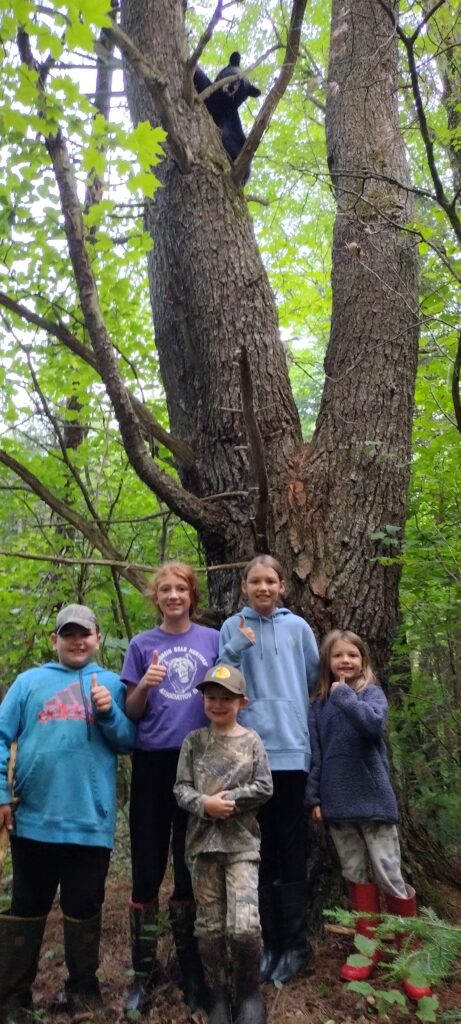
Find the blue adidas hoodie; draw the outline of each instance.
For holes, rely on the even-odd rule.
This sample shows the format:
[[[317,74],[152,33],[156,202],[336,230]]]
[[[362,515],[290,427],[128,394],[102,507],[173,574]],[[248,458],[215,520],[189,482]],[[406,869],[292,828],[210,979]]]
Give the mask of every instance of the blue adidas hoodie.
[[[262,616],[246,605],[242,610],[225,621],[221,630],[219,661],[239,667],[245,678],[249,705],[238,715],[242,725],[253,729],[259,734],[266,748],[272,770],[298,770],[309,771],[311,754],[308,726],[309,692],[313,690],[317,680],[318,666],[318,651],[314,634],[304,619],[285,608],[276,609],[270,617]],[[245,624],[255,630],[256,644],[252,645],[239,629],[241,615],[245,620]]]
[[[116,766],[118,753],[128,753],[134,746],[135,726],[124,714],[125,688],[117,675],[91,662],[79,670],[51,662],[20,674],[8,691],[0,707],[0,804],[9,803],[12,797],[7,778],[10,748],[13,741],[18,740],[14,789],[19,801],[14,817],[14,835],[44,842],[77,844],[112,848],[116,814]],[[113,697],[108,713],[98,713],[91,701],[90,689],[92,673],[97,673],[99,684],[108,687]]]

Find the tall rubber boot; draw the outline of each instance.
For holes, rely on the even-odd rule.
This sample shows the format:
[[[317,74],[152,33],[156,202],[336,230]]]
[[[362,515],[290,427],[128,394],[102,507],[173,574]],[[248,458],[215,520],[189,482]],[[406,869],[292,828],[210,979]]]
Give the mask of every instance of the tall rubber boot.
[[[32,1018],[26,1011],[32,1011],[32,997],[31,988],[36,977],[41,947],[47,916],[35,918],[22,918],[5,913],[0,915],[0,1019],[3,1024],[24,1024]]]
[[[228,958],[226,935],[209,933],[209,935],[199,935],[198,940],[198,946],[208,991],[208,1024],[232,1024],[227,968]]]
[[[233,937],[230,941],[230,948],[233,977],[234,1006],[233,1019],[234,1024],[266,1024],[267,1018],[264,1001],[261,993],[259,980],[260,970],[261,940],[259,935],[247,935],[240,938]]]
[[[348,886],[350,898],[353,910],[376,914],[376,918],[356,919],[356,933],[371,939],[375,938],[376,927],[379,922],[380,902],[379,887],[374,883],[356,883],[350,882]],[[369,965],[355,966],[345,963],[340,970],[341,979],[347,981],[361,981],[369,978],[382,955],[378,949],[371,957]]]
[[[275,888],[279,903],[280,916],[282,931],[282,952],[278,962],[271,975],[271,980],[285,983],[302,972],[313,970],[313,952],[307,937],[307,884],[303,881],[283,884],[276,883]]]
[[[159,906],[158,899],[145,904],[130,903],[130,927],[132,962],[135,975],[125,1002],[125,1011],[133,1010],[142,1013],[146,1007],[153,990],[158,981],[160,969],[156,955],[157,951]]]
[[[96,973],[99,966],[99,956],[102,916],[101,911],[91,918],[84,920],[63,916],[64,930],[64,952],[68,975],[65,985],[67,1008],[71,1015],[78,1015],[87,1010],[100,1008],[103,1004],[99,983]]]
[[[194,901],[176,901],[170,900],[169,905],[170,922],[180,971],[185,1002],[193,1013],[207,1006],[207,995],[203,970],[196,937],[194,931],[196,909]]]
[[[281,945],[281,927],[278,910],[278,902],[276,898],[275,886],[271,884],[260,887],[259,892],[259,911],[262,934],[262,948],[260,966],[260,982],[268,982],[280,958],[282,950]]]
[[[386,893],[385,897],[387,910],[392,914],[407,918],[409,918],[417,916],[416,896],[415,891],[412,887],[407,886],[407,897],[405,898],[394,896]],[[406,994],[411,1000],[416,1001],[426,996],[431,995],[431,990],[429,985],[415,985],[408,979],[403,979],[402,985]],[[400,935],[397,940],[399,946],[403,937]]]

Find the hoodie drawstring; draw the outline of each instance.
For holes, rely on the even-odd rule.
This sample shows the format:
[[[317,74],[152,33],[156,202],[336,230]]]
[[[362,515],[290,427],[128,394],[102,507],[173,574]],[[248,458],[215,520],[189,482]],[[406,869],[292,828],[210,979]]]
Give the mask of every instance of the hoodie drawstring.
[[[90,716],[88,705],[87,698],[85,693],[83,681],[83,675],[82,671],[79,671],[79,676],[80,688],[83,706],[85,714],[86,725],[87,731],[87,738],[90,743],[91,741]]]

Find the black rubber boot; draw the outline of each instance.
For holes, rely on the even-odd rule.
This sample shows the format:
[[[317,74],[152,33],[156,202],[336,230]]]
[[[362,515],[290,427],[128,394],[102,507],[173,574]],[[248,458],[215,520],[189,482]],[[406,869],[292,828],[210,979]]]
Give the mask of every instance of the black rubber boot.
[[[41,946],[47,917],[31,918],[22,918],[6,913],[0,915],[0,1019],[3,1024],[24,1024],[31,1021],[32,999],[31,988],[36,977]]]
[[[298,974],[312,970],[314,966],[312,950],[307,938],[307,886],[304,881],[284,884],[276,883],[275,888],[278,897],[283,940],[283,949],[279,960],[271,976],[271,980],[285,983]]]
[[[71,1015],[78,1015],[88,1010],[102,1008],[103,1004],[99,983],[96,973],[99,966],[99,954],[102,916],[100,912],[88,920],[81,920],[64,916],[64,950],[68,976],[65,986],[67,1009]]]
[[[142,1013],[146,1008],[153,991],[158,981],[160,970],[159,964],[156,957],[158,936],[158,921],[159,905],[157,899],[145,904],[130,904],[130,926],[132,963],[135,974],[125,1004],[125,1009]]]
[[[259,910],[262,933],[262,948],[260,966],[260,982],[268,982],[280,958],[282,950],[281,945],[281,928],[278,910],[278,902],[276,898],[275,886],[270,884],[259,888]]]
[[[208,1024],[232,1024],[227,972],[227,948],[226,937],[222,934],[217,935],[212,934],[208,935],[199,935],[198,944],[206,982],[208,989]]]
[[[197,940],[194,933],[195,915],[195,903],[191,901],[169,901],[169,912],[170,920],[177,958],[180,970],[182,987],[185,1001],[193,1013],[208,1006],[207,995],[202,964],[199,952]]]
[[[259,974],[260,970],[261,940],[259,935],[248,935],[238,939],[234,937],[230,942],[230,948],[233,976],[233,988],[234,1000],[233,1020],[234,1024],[266,1024],[267,1018],[265,1006],[260,987]]]

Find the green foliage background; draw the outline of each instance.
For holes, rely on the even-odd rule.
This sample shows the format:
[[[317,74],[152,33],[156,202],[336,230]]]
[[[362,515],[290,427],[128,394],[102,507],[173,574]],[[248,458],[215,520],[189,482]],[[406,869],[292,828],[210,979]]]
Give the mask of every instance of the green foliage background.
[[[86,185],[103,180],[102,201],[89,207],[85,218],[102,307],[124,378],[166,428],[168,420],[156,357],[144,256],[151,244],[142,224],[143,199],[159,185],[151,169],[160,158],[163,133],[145,124],[130,128],[123,100],[117,100],[110,125],[93,107],[95,40],[107,21],[106,0],[79,0],[62,8],[52,0],[43,10],[27,0],[1,1],[2,88],[0,186],[0,290],[41,316],[67,325],[81,342],[87,342],[66,250],[57,194],[42,136],[60,126],[68,141],[83,203]],[[461,564],[460,435],[453,412],[450,388],[460,325],[460,245],[444,213],[431,196],[433,188],[408,86],[408,71],[402,51],[401,121],[417,196],[415,222],[407,228],[419,233],[421,261],[421,356],[415,404],[413,474],[404,542],[384,528],[380,537],[382,558],[403,561],[401,596],[402,626],[396,649],[396,668],[392,683],[394,757],[409,800],[436,837],[454,849],[459,846],[457,801],[461,780],[461,646],[460,601]],[[197,537],[141,485],[129,466],[98,374],[46,332],[0,305],[1,446],[36,474],[49,489],[84,516],[91,516],[89,503],[123,560],[154,566],[166,558],[182,558],[203,568]],[[255,158],[247,193],[262,253],[278,302],[281,330],[306,440],[313,431],[323,379],[322,361],[329,333],[331,244],[334,209],[326,163],[324,124],[330,12],[327,0],[316,0],[309,6],[296,75]],[[62,603],[76,598],[96,606],[104,630],[103,659],[118,667],[128,634],[150,625],[154,614],[140,592],[106,567],[78,564],[78,560],[100,557],[91,544],[49,510],[20,479],[0,467],[1,550],[0,630],[0,660],[5,687],[24,666],[46,659],[55,612]],[[284,34],[285,5],[255,1],[230,7],[201,60],[212,78],[237,46],[255,83],[266,93],[282,57],[277,33]],[[417,43],[420,81],[440,175],[448,191],[453,191],[453,168],[461,152],[461,132],[449,126],[443,96],[444,52],[439,40],[459,31],[456,4],[448,1]],[[16,43],[18,23],[26,27],[39,60],[51,54],[56,62],[47,79],[46,98],[37,91],[37,75],[20,64]],[[189,4],[191,46],[204,29],[214,4]],[[58,441],[73,426],[81,429],[80,444],[68,452],[72,466],[67,465]],[[75,558],[72,567],[14,557],[14,552]],[[411,3],[401,16],[409,32],[423,15],[420,7]],[[159,446],[157,456],[164,469],[176,473],[170,454]],[[243,119],[249,126],[259,106],[254,100],[244,108]]]

